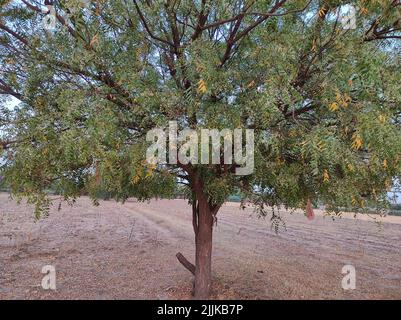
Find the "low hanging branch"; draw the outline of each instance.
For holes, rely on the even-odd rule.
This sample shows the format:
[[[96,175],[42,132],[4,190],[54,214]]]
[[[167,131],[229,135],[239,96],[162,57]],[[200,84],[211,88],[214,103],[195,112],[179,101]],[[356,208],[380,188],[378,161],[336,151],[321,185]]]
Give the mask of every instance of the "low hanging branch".
[[[177,258],[180,263],[195,276],[195,266],[190,262],[179,252],[176,255]]]

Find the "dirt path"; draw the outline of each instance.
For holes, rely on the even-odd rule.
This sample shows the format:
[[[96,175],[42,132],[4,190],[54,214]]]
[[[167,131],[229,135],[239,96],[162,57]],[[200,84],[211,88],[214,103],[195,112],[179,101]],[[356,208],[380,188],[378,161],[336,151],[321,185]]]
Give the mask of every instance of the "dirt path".
[[[185,200],[159,200],[144,204],[131,200],[122,205],[111,201],[101,202],[101,207],[93,207],[89,199],[81,198],[73,208],[64,205],[60,212],[54,209],[49,217],[37,223],[33,222],[32,208],[25,205],[17,205],[4,194],[0,194],[0,299],[155,299],[190,298],[191,276],[176,260],[175,255],[180,250],[188,259],[193,260],[193,236],[190,209]],[[251,209],[239,210],[238,205],[228,204],[221,209],[214,236],[213,266],[216,290],[214,298],[283,299],[401,299],[401,219],[391,218],[380,227],[370,220],[345,218],[334,221],[319,214],[313,221],[309,221],[301,214],[284,214],[287,230],[276,235],[270,228],[270,221],[254,217]],[[48,264],[56,266],[57,278],[57,290],[49,292],[40,287],[42,277],[41,268]],[[357,278],[356,290],[344,291],[341,287],[341,269],[346,264],[355,265]]]

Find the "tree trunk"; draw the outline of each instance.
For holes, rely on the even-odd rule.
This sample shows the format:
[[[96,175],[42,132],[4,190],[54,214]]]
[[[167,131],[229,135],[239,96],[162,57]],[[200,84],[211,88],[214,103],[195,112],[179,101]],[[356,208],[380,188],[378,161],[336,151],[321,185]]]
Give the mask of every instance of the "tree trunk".
[[[208,299],[211,291],[211,262],[212,246],[213,216],[208,203],[204,197],[198,197],[198,203],[199,205],[197,221],[197,231],[195,231],[195,243],[196,247],[195,264],[195,280],[194,293],[195,299]]]

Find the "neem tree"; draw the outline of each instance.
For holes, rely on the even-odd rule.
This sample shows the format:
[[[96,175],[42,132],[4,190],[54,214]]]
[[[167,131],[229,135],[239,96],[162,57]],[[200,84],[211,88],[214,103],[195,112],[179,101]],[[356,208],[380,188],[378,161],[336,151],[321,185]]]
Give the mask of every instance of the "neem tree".
[[[337,212],[343,207],[359,209],[365,206],[383,208],[386,203],[386,192],[400,175],[401,137],[400,123],[401,95],[399,41],[401,34],[400,1],[282,0],[250,0],[220,1],[199,0],[143,1],[128,0],[98,1],[3,1],[0,14],[0,93],[2,97],[0,116],[1,174],[15,195],[25,196],[36,205],[38,217],[48,206],[45,190],[52,188],[70,200],[88,192],[95,199],[99,190],[105,190],[119,201],[135,195],[139,200],[172,195],[181,183],[186,189],[191,203],[196,247],[195,266],[180,257],[195,276],[194,294],[198,298],[208,298],[211,286],[212,231],[217,212],[230,194],[239,193],[265,215],[267,207],[306,208],[309,202],[323,202],[329,211]],[[255,136],[255,170],[251,175],[235,176],[236,164],[202,165],[185,164],[152,166],[145,161],[147,132],[157,127],[165,128],[170,120],[178,121],[179,129],[253,129]],[[340,19],[348,3],[354,6],[356,18],[348,23]],[[12,95],[22,102],[13,110],[7,108],[6,98]],[[53,30],[45,30],[43,18]],[[55,9],[48,13],[45,3]]]

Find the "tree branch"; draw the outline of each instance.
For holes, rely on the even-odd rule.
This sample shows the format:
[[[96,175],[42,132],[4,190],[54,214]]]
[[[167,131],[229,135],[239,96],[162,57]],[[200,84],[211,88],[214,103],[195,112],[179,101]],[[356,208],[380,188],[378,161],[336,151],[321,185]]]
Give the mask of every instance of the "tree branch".
[[[195,272],[196,268],[195,265],[194,265],[190,262],[179,252],[176,255],[177,258],[180,263],[195,276]]]

